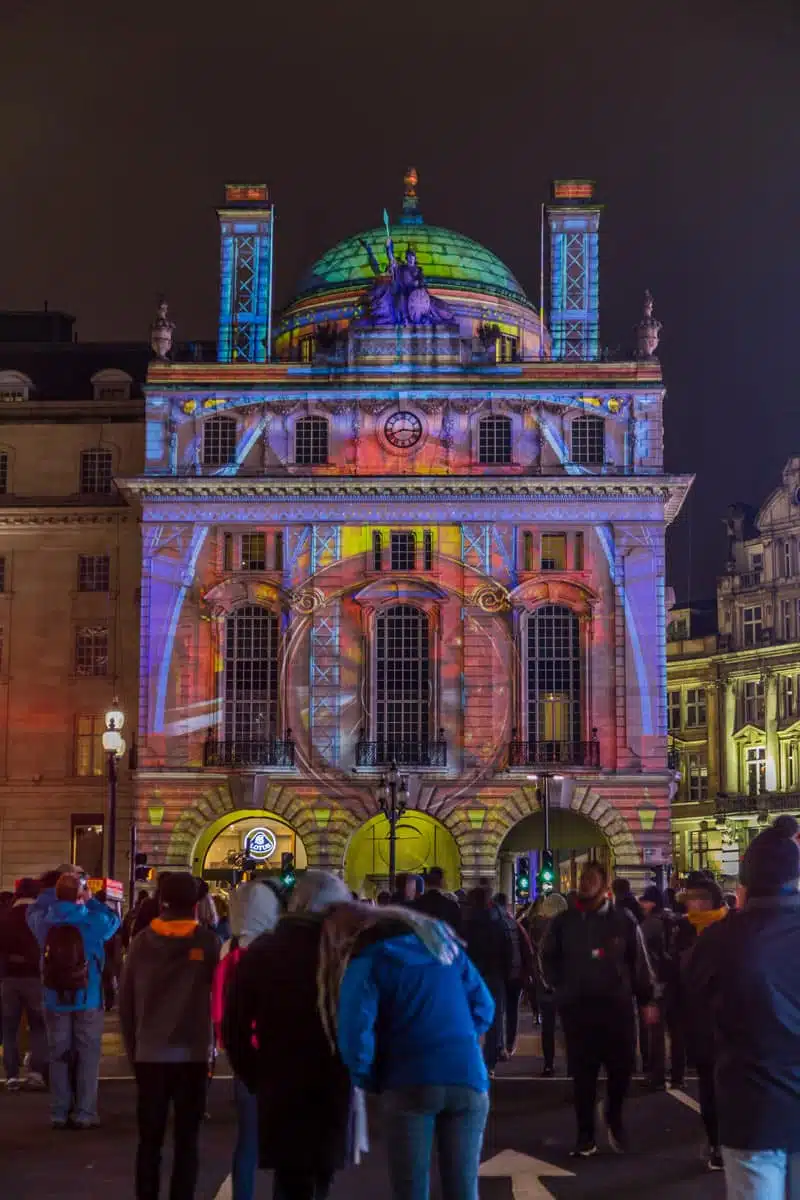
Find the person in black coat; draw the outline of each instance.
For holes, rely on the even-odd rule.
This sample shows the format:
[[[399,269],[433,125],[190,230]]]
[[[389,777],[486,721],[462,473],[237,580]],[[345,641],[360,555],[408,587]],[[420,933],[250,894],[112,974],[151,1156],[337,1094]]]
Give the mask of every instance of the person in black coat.
[[[495,1002],[495,1018],[484,1039],[484,1057],[489,1075],[493,1077],[496,1065],[504,1049],[505,1031],[505,1007],[506,989],[512,973],[512,945],[502,915],[495,905],[491,887],[480,886],[469,892],[464,934],[469,956],[481,975]]]
[[[414,907],[427,915],[445,921],[460,937],[462,930],[462,918],[461,907],[455,899],[445,893],[445,879],[443,870],[439,867],[432,867],[426,876],[424,893],[414,901]]]
[[[800,856],[795,818],[783,816],[755,839],[744,855],[740,878],[746,890],[744,909],[732,913],[700,937],[685,967],[686,988],[706,999],[716,1045],[715,1069],[720,1135],[728,1195],[741,1200],[764,1200],[768,1197],[798,1194],[796,1156],[800,1154],[800,1057],[797,1050],[800,1033]]]
[[[299,878],[289,903],[289,910],[273,932],[257,937],[234,971],[222,1023],[223,1040],[234,1072],[258,1098],[259,1132],[259,1166],[275,1170],[275,1200],[326,1200],[335,1173],[346,1164],[349,1145],[351,1082],[339,1054],[332,1051],[320,1017],[317,982],[323,913],[333,904],[351,901],[347,886],[334,875],[311,870]]]

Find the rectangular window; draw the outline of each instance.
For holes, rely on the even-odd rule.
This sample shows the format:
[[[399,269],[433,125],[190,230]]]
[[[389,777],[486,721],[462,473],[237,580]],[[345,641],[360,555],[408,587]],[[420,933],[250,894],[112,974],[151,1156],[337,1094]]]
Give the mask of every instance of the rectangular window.
[[[706,725],[706,692],[704,688],[691,688],[687,690],[686,709],[686,721],[687,727],[694,727]]]
[[[96,449],[82,452],[80,462],[80,494],[110,494],[112,490],[112,453],[107,450]]]
[[[523,570],[530,571],[534,570],[533,563],[533,534],[526,530],[523,534]]]
[[[762,640],[762,605],[745,607],[742,612],[743,645],[747,647],[760,645]]]
[[[300,465],[319,465],[327,463],[329,450],[328,445],[328,419],[317,417],[311,417],[298,420],[295,427],[295,462]]]
[[[479,461],[483,464],[507,465],[512,462],[511,445],[512,428],[510,419],[506,417],[490,417],[481,421],[479,425]]]
[[[745,749],[745,770],[747,790],[748,794],[752,796],[764,793],[766,789],[766,751],[764,746],[750,746]]]
[[[797,743],[791,741],[786,744],[785,756],[786,770],[785,785],[787,789],[791,789],[797,786],[798,780],[798,750]]]
[[[790,538],[784,542],[783,551],[783,573],[786,578],[790,578],[793,574],[793,567],[792,544]]]
[[[566,570],[566,534],[542,534],[541,565],[541,570],[557,570],[562,571]]]
[[[708,868],[709,847],[708,842],[708,833],[703,830],[689,830],[689,861],[688,866],[690,871],[704,870]]]
[[[6,590],[6,561],[5,557],[0,557],[0,593],[4,593]]]
[[[415,536],[412,532],[392,532],[390,545],[391,567],[392,571],[414,571],[416,565]]]
[[[101,878],[104,873],[103,867],[104,853],[104,819],[102,813],[81,813],[71,815],[71,834],[70,861],[79,865],[89,878]]]
[[[382,559],[383,553],[383,539],[380,531],[374,531],[372,537],[373,569],[380,572],[383,568],[383,563]]]
[[[764,715],[764,685],[762,680],[749,680],[744,683],[743,694],[743,719],[745,724],[759,725],[763,723]]]
[[[0,494],[6,494],[8,489],[8,454],[4,452],[0,452]]]
[[[104,676],[108,674],[108,629],[104,625],[94,627],[79,627],[76,632],[76,643],[75,674],[82,676]]]
[[[110,589],[110,559],[108,555],[78,555],[78,590],[84,592],[100,592],[107,593]]]
[[[223,541],[223,571],[230,572],[234,570],[234,535],[230,533],[225,533]]]
[[[683,857],[683,834],[679,831],[673,831],[672,836],[672,861],[673,871],[677,874],[681,874],[684,868]]]
[[[250,533],[241,535],[241,570],[246,571],[266,571],[266,538],[264,533]]]
[[[283,532],[276,532],[274,540],[274,559],[276,571],[282,571],[284,567],[283,536]]]
[[[423,569],[429,571],[433,569],[433,539],[431,530],[425,530],[423,536]]]
[[[75,744],[75,774],[82,777],[99,776],[104,775],[104,754],[102,744],[102,737],[105,727],[104,718],[96,716],[79,716],[76,721]]]
[[[687,759],[687,789],[689,801],[700,802],[708,799],[708,769],[704,757],[699,754],[688,754]]]
[[[577,571],[584,571],[584,534],[581,532],[576,532],[574,539],[574,569]]]
[[[667,708],[668,724],[668,729],[675,732],[681,728],[681,694],[680,690],[670,690],[667,695],[668,704]]]
[[[793,718],[796,714],[796,703],[797,699],[796,688],[796,681],[794,675],[784,675],[780,677],[780,694],[781,714],[784,719]]]
[[[781,614],[782,636],[784,641],[790,641],[792,637],[792,601],[783,599],[781,607]]]

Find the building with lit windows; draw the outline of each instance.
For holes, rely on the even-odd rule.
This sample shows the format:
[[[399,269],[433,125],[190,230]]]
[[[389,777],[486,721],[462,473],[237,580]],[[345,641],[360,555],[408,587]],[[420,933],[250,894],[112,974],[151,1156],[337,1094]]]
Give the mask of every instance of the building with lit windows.
[[[739,505],[731,509],[728,521],[728,561],[717,587],[717,609],[711,620],[685,609],[673,609],[668,618],[668,679],[667,710],[672,754],[680,779],[673,809],[673,858],[679,870],[708,868],[732,878],[738,871],[738,857],[762,826],[784,811],[800,815],[800,474],[800,457],[792,456],[785,465],[782,479],[756,515]]]
[[[548,776],[553,844],[566,883],[587,853],[601,853],[634,878],[669,859],[672,773],[667,766],[664,538],[692,480],[663,471],[662,384],[651,299],[637,330],[637,349],[624,361],[604,361],[599,343],[598,256],[600,210],[586,181],[559,181],[548,209],[550,303],[548,324],[507,267],[485,247],[423,219],[411,170],[399,218],[340,243],[313,264],[288,307],[272,319],[271,300],[273,212],[264,186],[230,186],[219,214],[221,279],[217,362],[175,362],[167,344],[147,372],[145,470],[119,482],[142,512],[139,753],[135,784],[139,844],[153,865],[183,867],[220,879],[253,848],[268,865],[289,850],[298,864],[342,870],[351,887],[372,892],[387,882],[389,829],[376,800],[380,777],[393,761],[408,779],[409,806],[398,831],[398,870],[444,866],[452,887],[498,873],[507,886],[515,854],[543,847],[539,788]]]

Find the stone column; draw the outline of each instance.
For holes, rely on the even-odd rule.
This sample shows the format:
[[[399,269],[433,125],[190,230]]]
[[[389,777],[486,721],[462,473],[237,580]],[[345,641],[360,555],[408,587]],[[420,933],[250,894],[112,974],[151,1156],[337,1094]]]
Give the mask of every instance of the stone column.
[[[738,744],[732,739],[736,728],[736,695],[735,684],[731,681],[725,681],[724,686],[724,728],[725,750],[725,776],[723,780],[723,790],[729,793],[736,793],[740,791],[738,752]]]
[[[777,733],[778,717],[778,677],[773,671],[766,676],[765,687],[765,719],[766,741],[766,788],[768,792],[777,791],[779,770],[778,766],[779,750],[779,745]]]
[[[709,679],[706,688],[707,730],[707,758],[709,798],[713,799],[719,791],[723,790],[721,776],[721,765],[719,759],[719,738],[720,716],[719,708],[721,696],[721,688],[717,681]]]

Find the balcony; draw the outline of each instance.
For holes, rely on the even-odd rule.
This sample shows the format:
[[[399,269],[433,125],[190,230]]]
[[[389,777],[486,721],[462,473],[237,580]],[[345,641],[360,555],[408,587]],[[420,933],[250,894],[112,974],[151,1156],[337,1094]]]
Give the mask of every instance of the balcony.
[[[248,740],[221,741],[211,738],[207,739],[204,745],[204,766],[209,767],[273,767],[292,768],[295,762],[295,743],[290,736],[283,740],[273,739],[252,741]]]
[[[375,767],[388,766],[393,763],[399,767],[431,767],[442,768],[447,766],[447,744],[441,732],[437,739],[414,739],[399,741],[370,741],[359,738],[356,747],[356,766],[361,767]]]
[[[767,820],[770,813],[790,812],[795,813],[800,812],[800,793],[794,792],[788,793],[762,792],[757,794],[719,795],[715,798],[715,808],[717,815],[726,816],[758,814],[764,824]]]
[[[599,740],[595,739],[585,742],[540,741],[536,740],[521,741],[517,740],[509,742],[509,767],[583,767],[600,768]]]

